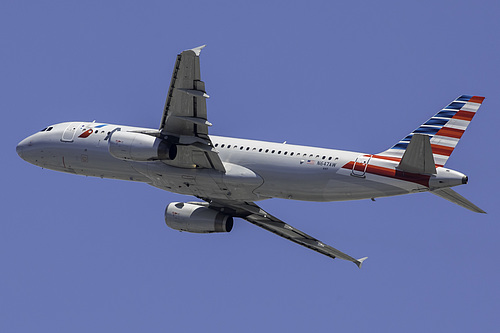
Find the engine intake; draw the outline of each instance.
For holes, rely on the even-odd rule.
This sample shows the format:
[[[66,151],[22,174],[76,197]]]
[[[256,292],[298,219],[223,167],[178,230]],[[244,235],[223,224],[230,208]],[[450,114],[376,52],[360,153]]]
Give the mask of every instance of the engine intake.
[[[129,132],[116,131],[112,134],[108,144],[108,148],[111,155],[117,159],[137,161],[164,160],[174,160],[177,154],[177,146],[164,140],[146,134]]]
[[[231,232],[233,225],[233,218],[230,216],[204,206],[197,204],[177,202],[173,202],[166,207],[165,214],[165,220],[167,225],[171,228],[177,230],[198,233]]]

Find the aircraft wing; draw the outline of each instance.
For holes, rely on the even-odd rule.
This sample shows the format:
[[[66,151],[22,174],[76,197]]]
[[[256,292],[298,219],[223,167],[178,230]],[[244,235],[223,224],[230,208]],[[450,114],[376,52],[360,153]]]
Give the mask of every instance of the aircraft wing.
[[[353,262],[360,268],[363,262],[367,257],[356,259],[322,242],[291,226],[263,210],[253,202],[211,201],[210,208],[225,212],[244,219],[251,223],[271,232],[279,236],[332,258],[337,258]]]
[[[195,167],[212,168],[225,173],[225,169],[208,135],[208,127],[212,125],[207,119],[206,100],[209,97],[205,90],[205,84],[201,80],[199,54],[205,45],[193,49],[184,51],[177,56],[160,125],[159,135],[163,138],[177,146],[177,156],[175,161],[164,162],[179,167],[193,168]]]

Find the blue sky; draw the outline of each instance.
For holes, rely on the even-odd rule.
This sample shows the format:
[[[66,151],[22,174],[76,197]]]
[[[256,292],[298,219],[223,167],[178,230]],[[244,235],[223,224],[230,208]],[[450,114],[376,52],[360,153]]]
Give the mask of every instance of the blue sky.
[[[496,331],[500,325],[499,250],[498,149],[496,145],[499,119],[499,5],[497,1],[422,1],[411,3],[396,1],[309,1],[305,2],[251,1],[6,1],[0,3],[1,48],[0,105],[4,118],[1,145],[4,154],[0,230],[0,331],[5,332],[64,331],[76,332],[137,331],[207,332],[304,331],[406,332],[439,331]],[[360,271],[351,263],[327,258],[238,219],[230,234],[202,235],[175,232],[165,225],[162,214],[168,202],[193,200],[141,184],[68,175],[33,166],[18,158],[14,146],[25,137],[50,124],[71,120],[96,121],[158,128],[176,53],[203,44],[209,45],[202,51],[202,76],[209,94],[208,109],[213,134],[376,153],[388,148],[462,93],[486,96],[485,101],[446,165],[469,175],[469,184],[456,190],[489,213],[478,215],[426,193],[368,201],[321,203],[276,200],[261,202],[262,207],[290,224],[355,257],[369,257]]]

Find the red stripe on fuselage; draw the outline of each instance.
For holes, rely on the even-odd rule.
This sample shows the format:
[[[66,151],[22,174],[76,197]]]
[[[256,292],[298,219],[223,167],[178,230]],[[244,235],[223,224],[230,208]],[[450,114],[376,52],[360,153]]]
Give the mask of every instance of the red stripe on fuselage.
[[[382,167],[369,164],[366,169],[366,173],[368,173],[376,175],[411,182],[416,183],[424,186],[429,187],[429,182],[430,176],[400,171],[395,169]],[[351,161],[347,163],[341,168],[352,170],[354,165],[354,161]],[[357,163],[355,170],[360,171],[364,171],[365,165]],[[360,166],[358,169],[358,164]]]
[[[398,162],[402,161],[400,157],[394,157],[379,155],[372,155],[372,158],[375,158],[387,160]]]

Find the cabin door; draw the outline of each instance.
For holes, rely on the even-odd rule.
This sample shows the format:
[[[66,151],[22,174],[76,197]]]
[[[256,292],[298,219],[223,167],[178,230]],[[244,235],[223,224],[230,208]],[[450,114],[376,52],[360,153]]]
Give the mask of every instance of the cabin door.
[[[369,162],[371,159],[372,155],[366,155],[362,154],[364,155],[359,155],[354,163],[351,174],[352,176],[361,177],[365,177],[365,175]]]
[[[66,142],[73,142],[76,132],[80,124],[81,123],[70,123],[68,127],[65,130],[62,135],[61,141]]]

